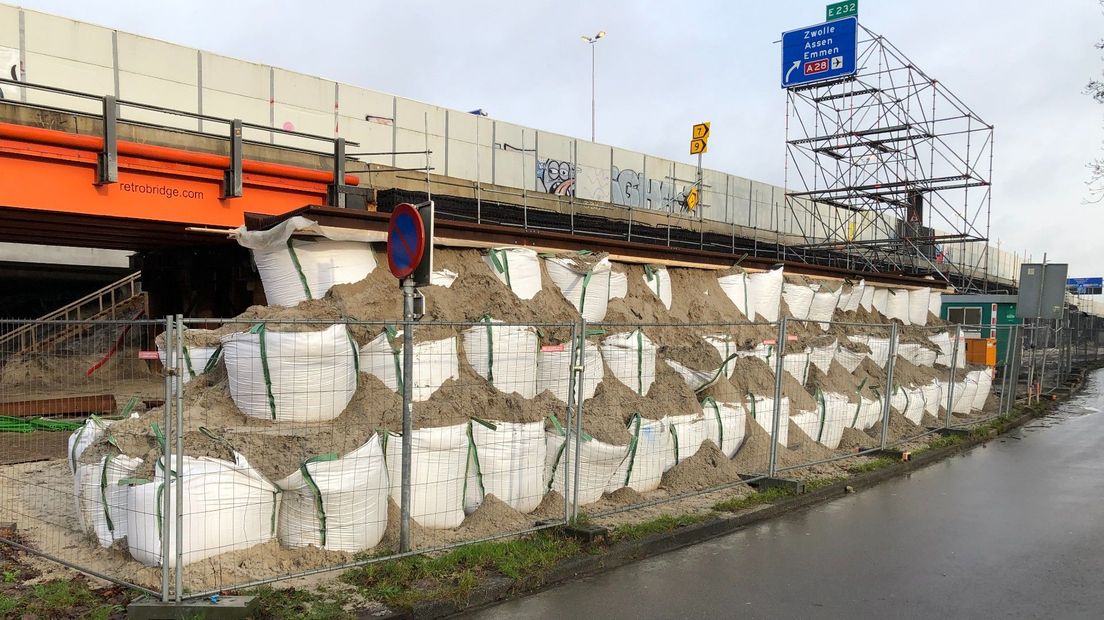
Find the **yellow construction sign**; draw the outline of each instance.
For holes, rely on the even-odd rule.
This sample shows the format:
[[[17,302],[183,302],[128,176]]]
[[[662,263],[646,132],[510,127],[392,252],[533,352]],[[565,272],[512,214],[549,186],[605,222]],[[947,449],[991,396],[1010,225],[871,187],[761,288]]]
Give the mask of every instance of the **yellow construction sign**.
[[[699,191],[697,187],[693,187],[686,197],[686,206],[688,210],[693,211],[695,210],[700,201]]]
[[[710,122],[695,124],[692,129],[692,138],[690,142],[690,154],[694,155],[707,152],[707,144],[710,131]]]

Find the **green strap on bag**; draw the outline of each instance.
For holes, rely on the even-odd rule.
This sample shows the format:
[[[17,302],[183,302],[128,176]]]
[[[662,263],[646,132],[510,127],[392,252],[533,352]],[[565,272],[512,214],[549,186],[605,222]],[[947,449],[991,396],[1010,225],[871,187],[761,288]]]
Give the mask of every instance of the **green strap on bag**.
[[[301,265],[294,247],[293,240],[289,237],[286,243],[289,255],[299,279],[305,295],[308,300],[312,300],[313,298],[308,282],[302,269]]]
[[[315,510],[319,523],[320,546],[325,547],[326,543],[327,529],[325,508],[324,503],[320,489],[310,473],[308,465],[313,463],[334,461],[340,458],[334,452],[312,457],[304,461],[299,468],[304,480],[313,493]]]
[[[488,382],[494,385],[494,347],[492,321],[490,315],[483,315],[480,320],[485,323],[485,327],[488,347],[488,353],[487,357],[488,369],[487,378]]]
[[[260,356],[268,403],[272,420],[277,419],[276,408],[272,384],[270,369],[267,356],[266,329],[265,323],[258,323],[249,330],[249,333],[258,335]]]
[[[708,407],[712,408],[717,422],[719,442],[718,446],[723,452],[724,442],[724,429],[722,419],[719,408],[719,406],[712,397],[705,397],[702,401],[703,408]]]
[[[505,250],[493,248],[489,250],[489,257],[494,267],[499,273],[504,275],[507,286],[513,291],[507,252]]]
[[[636,413],[630,423],[630,428],[635,426],[632,439],[630,442],[628,450],[628,465],[624,482],[624,486],[628,486],[632,475],[636,453],[638,446],[641,421],[641,415]]]
[[[643,336],[642,331],[638,329],[636,333],[637,369],[637,380],[638,386],[637,393],[642,396],[644,395],[642,374],[643,358]]]

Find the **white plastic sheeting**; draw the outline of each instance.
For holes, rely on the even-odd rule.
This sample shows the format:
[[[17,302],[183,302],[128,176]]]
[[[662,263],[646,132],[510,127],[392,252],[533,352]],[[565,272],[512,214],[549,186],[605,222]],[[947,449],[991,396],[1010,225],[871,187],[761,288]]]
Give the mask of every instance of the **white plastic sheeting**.
[[[615,378],[640,395],[646,395],[655,379],[656,361],[656,346],[640,329],[632,332],[607,336],[600,345],[602,356]]]
[[[515,247],[491,248],[483,258],[496,277],[510,288],[517,297],[524,300],[529,300],[542,290],[541,266],[536,251],[528,248]]]
[[[813,289],[808,286],[784,282],[782,290],[782,297],[786,304],[792,317],[799,320],[808,320],[815,293]]]
[[[560,428],[558,432],[550,432],[546,434],[546,478],[549,490],[554,490],[570,498],[575,492],[575,463],[578,462],[579,474],[577,496],[579,505],[591,504],[601,498],[627,454],[628,447],[603,443],[587,436],[580,437],[578,454],[576,458],[576,438],[574,432],[564,434]]]
[[[434,529],[447,529],[459,526],[465,517],[464,500],[469,452],[468,424],[444,427],[416,429],[412,431],[411,444],[411,517],[422,526]],[[390,497],[397,503],[401,501],[402,463],[402,444],[406,440],[402,435],[388,434],[383,440],[390,486]]]
[[[847,426],[861,430],[865,430],[872,427],[881,420],[882,403],[880,399],[876,400],[860,397],[860,403],[849,403],[848,405],[851,409],[852,416],[848,421]]]
[[[810,363],[818,368],[822,372],[827,373],[832,362],[835,359],[839,345],[837,340],[828,345],[816,347],[811,347],[808,354]],[[854,368],[849,371],[853,372]]]
[[[853,373],[867,356],[865,353],[856,353],[840,345],[835,355],[835,360],[839,362],[847,371]]]
[[[673,450],[672,438],[666,420],[646,420],[637,414],[630,423],[629,430],[633,437],[627,449],[625,457],[608,482],[606,490],[612,492],[623,487],[629,487],[641,493],[657,489],[663,473],[668,469]]]
[[[354,553],[374,547],[383,537],[387,524],[387,500],[390,488],[387,468],[379,436],[374,434],[363,446],[341,457],[334,454],[321,455],[304,461],[299,470],[275,484],[282,491],[277,530],[280,542],[289,547],[315,546],[320,548]]]
[[[844,430],[852,420],[847,416],[850,408],[847,397],[843,394],[818,392],[815,398],[817,405],[816,409],[809,411],[803,411],[793,414],[790,418],[808,437],[830,449],[836,449],[839,445]]]
[[[414,347],[412,397],[414,402],[426,401],[448,379],[459,379],[459,367],[457,339],[453,337],[435,341],[417,342]],[[375,376],[389,388],[401,394],[403,362],[402,332],[392,333],[385,331],[359,349],[360,370]]]
[[[666,267],[661,266],[657,267],[646,265],[644,271],[643,279],[647,288],[661,301],[666,309],[670,310],[672,302],[672,296],[671,279]]]
[[[749,303],[754,312],[764,320],[773,322],[778,321],[784,280],[784,269],[780,267],[769,271],[753,273],[748,276]]]
[[[770,434],[775,416],[775,400],[771,397],[758,396],[749,394],[746,400],[746,405],[748,412],[756,423]],[[774,439],[782,446],[786,446],[788,439],[790,412],[790,400],[784,396],[778,404],[778,412],[779,421],[778,436]]]
[[[743,444],[746,431],[746,410],[742,404],[718,402],[708,397],[702,400],[703,414],[707,420],[706,437],[714,442],[727,457],[732,458]]]
[[[873,287],[872,303],[873,309],[885,316],[888,316],[890,292],[888,288],[880,287]]]
[[[925,287],[912,290],[909,291],[909,308],[908,312],[909,320],[912,324],[923,326],[927,325],[928,316],[931,294],[931,289]]]
[[[275,539],[278,508],[278,489],[250,466],[244,456],[236,453],[234,463],[208,457],[183,457],[183,465],[172,488],[174,507],[178,483],[182,485],[183,543],[182,558],[185,565],[216,555],[257,545]],[[161,562],[161,535],[168,536],[169,558],[176,556],[176,516],[162,514],[162,496],[165,491],[163,467],[158,465],[153,482],[130,487],[127,493],[127,538],[129,551],[136,560],[147,566],[159,566]]]
[[[524,398],[532,398],[536,395],[539,349],[539,339],[536,329],[530,326],[507,325],[486,317],[481,324],[463,331],[464,352],[468,361],[478,374],[504,393],[516,392]]]
[[[920,387],[924,404],[923,411],[933,416],[937,416],[941,406],[945,405],[943,397],[942,385],[940,381],[935,380]]]
[[[979,370],[967,372],[967,380],[973,382],[976,386],[974,397],[972,403],[972,409],[977,410],[982,410],[991,392],[992,382],[992,376],[989,370]]]
[[[127,536],[127,486],[120,486],[119,482],[130,477],[143,461],[139,458],[108,454],[95,463],[78,463],[75,479],[78,491],[77,498],[79,510],[79,517],[83,527],[94,535],[101,546],[110,547],[114,542]]]
[[[724,369],[719,369],[712,371],[701,371],[693,369],[673,360],[664,359],[664,362],[678,374],[690,388],[696,392],[707,388],[712,385],[724,375]]]
[[[672,440],[672,449],[665,469],[669,469],[694,455],[709,436],[710,430],[716,430],[716,422],[707,418],[701,413],[684,415],[668,416],[666,420]]]
[[[469,424],[471,446],[464,510],[470,514],[480,506],[485,496],[490,494],[520,512],[527,513],[537,508],[545,493],[546,444],[544,422],[520,423],[472,420]]]
[[[269,305],[293,306],[304,300],[322,298],[333,285],[361,281],[377,268],[375,256],[365,231],[319,226],[313,221],[301,216],[291,218],[271,229],[263,231],[248,231],[242,227],[235,231],[239,244],[251,250]],[[292,239],[294,233],[309,232],[322,235],[316,239]]]
[[[888,318],[893,319],[897,319],[906,325],[910,324],[910,309],[909,305],[910,297],[910,290],[902,288],[889,289],[889,295],[887,299],[887,309],[885,313]]]
[[[359,354],[345,326],[339,323],[319,332],[271,332],[262,323],[248,332],[231,334],[221,338],[231,395],[236,405],[246,415],[283,422],[316,422],[330,420],[340,415],[350,401],[356,389]]]
[[[718,282],[722,290],[744,316],[750,320],[754,319],[754,314],[755,310],[752,304],[752,298],[748,281],[749,277],[748,273],[741,271],[740,273],[719,277]]]
[[[841,289],[837,289],[833,291],[826,291],[820,290],[815,293],[809,309],[808,317],[810,321],[826,322],[832,320],[841,295]],[[819,323],[813,323],[824,330],[827,326]]]
[[[432,271],[430,278],[430,285],[435,286],[441,286],[445,288],[450,288],[457,278],[459,274],[447,269],[436,271]]]
[[[600,322],[605,316],[610,294],[610,287],[612,270],[608,258],[604,257],[591,266],[589,270],[580,272],[576,263],[569,258],[553,257],[546,259],[546,266],[550,277],[565,297],[587,321]]]
[[[555,345],[541,348],[539,354],[536,392],[539,394],[546,390],[550,391],[559,399],[565,403],[569,402],[570,379],[572,370],[572,353],[570,345]],[[583,356],[584,368],[581,375],[584,400],[593,397],[597,387],[604,377],[604,370],[602,356],[597,345],[588,343]]]

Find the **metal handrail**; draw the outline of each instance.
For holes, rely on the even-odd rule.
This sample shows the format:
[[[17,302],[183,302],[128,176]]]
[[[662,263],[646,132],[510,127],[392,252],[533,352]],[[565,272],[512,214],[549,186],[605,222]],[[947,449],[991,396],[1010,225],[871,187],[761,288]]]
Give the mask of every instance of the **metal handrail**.
[[[96,304],[96,312],[94,316],[99,316],[109,312],[111,318],[115,318],[115,309],[121,304],[131,300],[141,293],[140,286],[140,280],[141,272],[134,272],[117,281],[84,296],[32,321],[28,324],[0,336],[0,346],[19,338],[21,350],[25,348],[24,336],[43,323],[55,320],[71,320],[71,313],[76,313],[76,319],[88,317],[80,317],[80,310],[94,303]],[[117,297],[117,293],[124,290],[128,291],[125,295]]]

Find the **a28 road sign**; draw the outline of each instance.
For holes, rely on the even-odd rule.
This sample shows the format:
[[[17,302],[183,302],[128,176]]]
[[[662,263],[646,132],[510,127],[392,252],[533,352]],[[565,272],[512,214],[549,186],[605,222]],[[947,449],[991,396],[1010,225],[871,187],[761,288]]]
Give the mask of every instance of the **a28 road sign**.
[[[782,33],[782,75],[781,86],[785,88],[852,75],[857,71],[857,20],[854,16]]]

